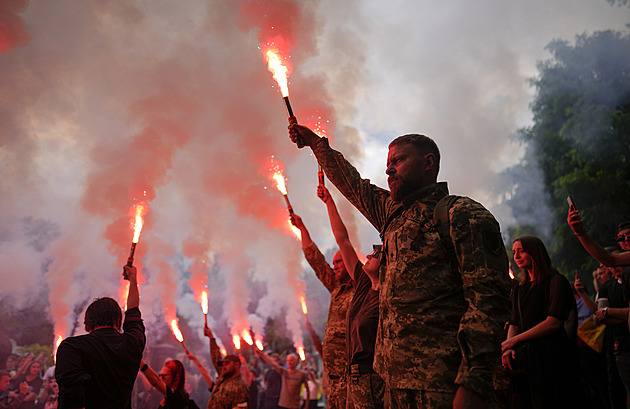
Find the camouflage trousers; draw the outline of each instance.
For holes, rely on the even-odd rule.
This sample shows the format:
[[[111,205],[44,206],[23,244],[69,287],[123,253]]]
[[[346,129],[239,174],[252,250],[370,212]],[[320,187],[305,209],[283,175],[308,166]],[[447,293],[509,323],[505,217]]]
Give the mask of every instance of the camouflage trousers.
[[[381,377],[375,373],[372,374],[350,375],[348,382],[348,406],[353,405],[355,409],[383,409],[384,407],[385,384]]]
[[[346,374],[338,378],[330,378],[329,387],[329,393],[327,397],[326,405],[327,409],[346,409],[347,405],[347,381]],[[354,407],[350,406],[349,408],[351,409]]]
[[[453,405],[453,401],[455,397],[455,393],[432,392],[421,390],[399,389],[391,389],[389,392],[391,409],[452,409]]]

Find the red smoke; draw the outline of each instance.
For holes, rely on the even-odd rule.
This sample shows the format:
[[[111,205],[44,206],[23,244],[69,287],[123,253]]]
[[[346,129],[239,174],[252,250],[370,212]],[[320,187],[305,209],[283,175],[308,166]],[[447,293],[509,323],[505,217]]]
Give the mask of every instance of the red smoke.
[[[30,38],[24,27],[24,21],[20,14],[25,12],[29,4],[29,0],[4,0],[0,2],[0,52],[6,52],[20,46],[24,46],[29,42]]]

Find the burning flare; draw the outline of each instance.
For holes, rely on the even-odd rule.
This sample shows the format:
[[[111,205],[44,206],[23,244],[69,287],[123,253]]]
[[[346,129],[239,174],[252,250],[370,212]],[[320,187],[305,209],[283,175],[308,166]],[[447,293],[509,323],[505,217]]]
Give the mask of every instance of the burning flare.
[[[56,364],[56,353],[60,344],[61,343],[63,339],[62,335],[57,335],[56,338],[53,348],[53,359]]]
[[[264,347],[262,341],[258,339],[256,339],[255,342],[256,347],[261,351],[265,350],[264,349]]]
[[[240,350],[241,346],[241,342],[239,335],[235,334],[234,336],[233,334],[233,342],[237,350]]]
[[[305,355],[304,347],[300,346],[299,346],[296,348],[299,356],[302,361],[305,361],[306,358]]]
[[[225,348],[221,347],[220,350],[221,353],[223,357],[227,355],[227,350]]]
[[[201,304],[202,310],[204,315],[207,315],[208,311],[208,292],[204,290],[201,294]]]
[[[251,346],[255,343],[254,342],[249,331],[245,329],[246,330],[243,330],[241,334],[241,338],[249,345]]]
[[[286,186],[286,181],[281,171],[277,170],[273,175],[272,178],[276,183],[276,188],[284,195],[288,195],[288,192]]]
[[[263,57],[268,66],[268,70],[272,73],[273,77],[276,81],[281,91],[283,97],[288,97],[289,93],[288,86],[288,79],[289,71],[288,66],[284,63],[282,59],[276,51],[269,49],[265,52],[263,52]]]
[[[303,296],[300,297],[301,308],[302,306],[302,311],[304,315],[307,315],[308,311],[307,310],[307,306],[305,301],[305,297]]]
[[[185,342],[182,334],[178,326],[177,319],[173,319],[170,323],[170,326],[175,338],[181,343]]]
[[[143,219],[148,211],[148,204],[144,202],[138,202],[131,208],[130,213],[132,219],[131,223],[134,233],[132,243],[138,243],[141,231],[143,227],[144,221]]]

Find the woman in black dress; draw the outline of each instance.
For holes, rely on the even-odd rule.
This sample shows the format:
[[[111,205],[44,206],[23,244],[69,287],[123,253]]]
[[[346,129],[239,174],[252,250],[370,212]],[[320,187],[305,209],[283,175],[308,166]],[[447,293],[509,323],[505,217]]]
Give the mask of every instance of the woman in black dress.
[[[510,319],[507,340],[502,343],[502,364],[512,371],[510,386],[508,407],[513,409],[528,408],[576,408],[577,376],[577,346],[574,323],[576,306],[569,281],[553,269],[547,250],[539,238],[532,236],[523,236],[516,239],[513,244],[514,261],[523,272],[523,279],[512,295],[512,314]]]

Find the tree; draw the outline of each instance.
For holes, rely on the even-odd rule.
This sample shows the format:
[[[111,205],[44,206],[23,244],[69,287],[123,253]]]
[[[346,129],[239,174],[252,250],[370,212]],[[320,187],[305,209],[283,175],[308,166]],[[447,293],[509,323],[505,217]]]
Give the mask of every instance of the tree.
[[[510,195],[507,200],[520,227],[515,230],[522,234],[525,230],[544,237],[556,267],[567,275],[575,271],[583,272],[583,280],[598,264],[585,251],[571,232],[566,222],[568,194],[572,196],[592,237],[604,246],[616,244],[614,240],[615,230],[619,222],[630,219],[630,35],[626,33],[605,31],[576,37],[575,46],[563,41],[552,41],[547,48],[554,57],[539,64],[539,76],[531,81],[538,91],[531,106],[534,116],[534,126],[519,130],[517,137],[526,145],[526,152],[520,164],[507,170],[504,175],[510,182]],[[538,225],[528,217],[527,209],[539,209],[546,204],[552,217]],[[540,189],[535,195],[527,179],[537,175]]]

